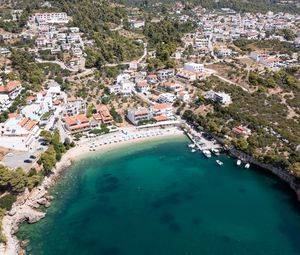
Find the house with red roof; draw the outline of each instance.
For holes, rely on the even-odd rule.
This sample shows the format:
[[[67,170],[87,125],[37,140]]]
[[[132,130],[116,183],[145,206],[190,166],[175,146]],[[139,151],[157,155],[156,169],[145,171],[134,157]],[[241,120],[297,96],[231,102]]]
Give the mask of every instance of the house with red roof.
[[[87,118],[85,114],[78,114],[80,115],[71,116],[67,116],[63,118],[63,120],[65,124],[66,129],[72,134],[87,132],[91,130],[92,126],[89,118]]]
[[[0,95],[8,95],[9,98],[13,100],[14,99],[20,94],[22,89],[21,82],[18,80],[12,80],[14,81],[10,81],[5,84],[0,86]]]

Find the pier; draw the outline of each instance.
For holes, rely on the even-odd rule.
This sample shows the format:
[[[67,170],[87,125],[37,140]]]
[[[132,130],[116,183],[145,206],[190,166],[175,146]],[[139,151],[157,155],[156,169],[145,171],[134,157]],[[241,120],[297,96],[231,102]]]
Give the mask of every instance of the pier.
[[[222,149],[222,145],[218,143],[215,139],[212,141],[208,140],[201,136],[202,135],[194,130],[191,130],[194,132],[189,133],[186,129],[185,132],[186,134],[193,144],[195,144],[198,149],[201,150],[209,150],[218,149]]]

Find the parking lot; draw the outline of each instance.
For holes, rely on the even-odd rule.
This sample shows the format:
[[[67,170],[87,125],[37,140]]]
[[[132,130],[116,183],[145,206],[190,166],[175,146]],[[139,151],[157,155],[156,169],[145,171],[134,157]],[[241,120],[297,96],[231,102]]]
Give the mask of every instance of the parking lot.
[[[10,153],[7,154],[2,160],[3,164],[11,168],[15,168],[20,167],[27,171],[35,164],[38,159],[40,154],[47,149],[47,146],[43,146],[40,141],[36,141],[35,146],[29,151],[18,151]],[[24,161],[26,160],[30,160],[33,162],[29,163],[25,163]],[[36,159],[30,158],[32,155],[36,157]]]

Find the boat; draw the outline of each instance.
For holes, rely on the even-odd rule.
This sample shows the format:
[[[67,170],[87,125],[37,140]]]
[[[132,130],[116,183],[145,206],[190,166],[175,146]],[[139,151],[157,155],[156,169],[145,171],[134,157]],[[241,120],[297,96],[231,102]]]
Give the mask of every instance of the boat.
[[[249,169],[250,167],[250,163],[247,163],[245,166],[246,169]]]
[[[221,166],[223,165],[223,162],[219,160],[216,160],[216,163]]]
[[[203,150],[203,154],[208,158],[212,157],[211,156],[211,152],[208,150]]]
[[[240,159],[238,160],[237,161],[237,166],[240,166],[242,162]]]
[[[216,155],[216,156],[220,155],[220,150],[216,148],[212,148],[214,149],[211,149],[212,153]]]
[[[196,145],[194,144],[189,144],[188,147],[191,148],[195,148]]]
[[[196,152],[196,149],[192,149],[191,151],[192,153]]]

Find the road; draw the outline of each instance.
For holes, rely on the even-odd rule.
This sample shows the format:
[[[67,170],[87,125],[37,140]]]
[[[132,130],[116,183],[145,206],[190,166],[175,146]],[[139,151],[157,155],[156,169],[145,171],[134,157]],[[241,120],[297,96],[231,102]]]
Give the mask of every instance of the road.
[[[62,69],[65,69],[70,71],[73,72],[77,71],[76,69],[72,69],[66,66],[63,62],[59,61],[50,61],[44,60],[37,58],[34,60],[38,63],[51,63],[59,65]]]
[[[228,83],[239,87],[243,90],[249,93],[250,93],[252,92],[241,85],[230,80],[219,75],[216,70],[205,68],[205,72],[209,74],[213,75],[217,77],[221,80]]]

